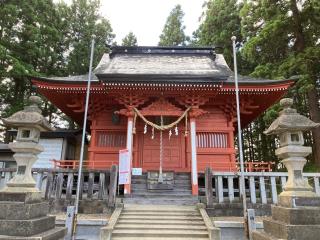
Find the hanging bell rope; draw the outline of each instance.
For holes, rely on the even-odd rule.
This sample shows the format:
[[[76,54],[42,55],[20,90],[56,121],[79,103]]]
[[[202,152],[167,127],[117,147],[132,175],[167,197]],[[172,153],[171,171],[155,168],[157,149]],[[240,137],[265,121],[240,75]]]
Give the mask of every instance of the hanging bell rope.
[[[141,113],[137,108],[134,108],[135,113],[147,124],[152,127],[158,130],[162,130],[161,131],[170,129],[177,125],[183,118],[187,116],[187,114],[191,108],[192,107],[188,107],[184,112],[176,121],[171,123],[172,124],[164,125],[158,125],[152,122],[147,120]]]

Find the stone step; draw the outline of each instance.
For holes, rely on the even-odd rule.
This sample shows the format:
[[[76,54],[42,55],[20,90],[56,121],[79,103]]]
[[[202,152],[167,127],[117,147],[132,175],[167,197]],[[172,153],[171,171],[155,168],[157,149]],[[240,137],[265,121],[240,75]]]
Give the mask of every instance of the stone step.
[[[189,199],[198,199],[198,197],[191,195],[192,194],[181,192],[183,193],[174,193],[176,192],[162,194],[158,193],[148,192],[139,192],[137,193],[131,194],[131,196],[125,196],[125,198],[155,198],[164,199],[168,198],[173,199],[182,199],[180,198]]]
[[[119,219],[118,223],[121,224],[141,224],[143,225],[148,224],[153,225],[151,224],[160,225],[162,224],[165,225],[171,224],[176,225],[181,225],[204,226],[204,224],[203,220],[197,220],[193,219],[185,220],[165,219]]]
[[[142,231],[141,230],[127,229],[115,229],[112,234],[112,236],[116,237],[120,236],[121,237],[152,237],[159,236],[168,238],[172,238],[176,239],[176,237],[180,237],[199,238],[208,238],[208,232],[205,230],[167,230],[159,229],[161,230],[146,229]]]
[[[146,204],[163,205],[167,205],[186,206],[192,206],[198,203],[198,200],[188,199],[159,199],[155,198],[151,199],[141,198],[127,198],[123,199],[123,201],[124,204]]]
[[[141,229],[139,230],[151,229],[158,230],[156,229],[167,230],[205,230],[207,229],[205,225],[200,226],[198,225],[193,225],[183,224],[185,225],[179,224],[180,225],[172,224],[138,224],[132,223],[134,224],[122,223],[121,223],[116,225],[115,229],[137,229],[135,230]]]
[[[146,195],[150,196],[157,195],[162,195],[169,196],[167,195],[187,196],[192,196],[192,191],[190,190],[183,190],[179,189],[175,190],[152,190],[154,191],[146,190],[138,190],[136,189],[132,191],[132,195],[136,196],[143,195],[143,196]]]
[[[129,237],[125,236],[127,237],[112,237],[113,240],[144,240],[168,240],[168,237],[155,236],[151,237]],[[200,240],[209,239],[207,238],[202,238],[204,237],[199,238],[191,237],[193,238],[185,237],[176,237],[175,235],[174,240]]]
[[[146,204],[142,205],[138,204],[127,204],[124,206],[124,210],[137,210],[141,211],[146,210],[150,210],[169,211],[197,211],[199,210],[195,207],[197,206],[189,206],[163,205],[158,205]]]
[[[145,179],[131,179],[131,184],[147,184],[147,180]]]
[[[191,182],[190,184],[186,183],[180,183],[178,184],[173,184],[173,189],[185,189],[183,188],[191,189]],[[148,188],[147,183],[133,183],[130,185],[134,188],[143,188],[147,189]],[[165,190],[167,189],[162,189]]]
[[[174,176],[174,180],[191,180],[191,175],[189,174],[187,175],[176,175]]]
[[[147,220],[161,220],[165,219],[170,220],[202,220],[202,217],[198,216],[189,215],[181,216],[177,216],[159,215],[160,216],[154,215],[148,215],[150,216],[144,215],[129,215],[121,214],[119,219],[123,220],[127,219],[126,220],[130,219],[133,220],[142,220],[140,219]]]
[[[122,214],[122,216],[127,216],[131,215],[140,216],[176,216],[199,216],[201,215],[197,212],[172,212],[154,211],[146,211],[142,212],[138,211],[123,211]]]
[[[156,214],[161,213],[169,213],[175,214],[173,213],[181,214],[195,213],[199,214],[198,211],[197,211],[193,209],[171,209],[165,210],[167,209],[150,208],[144,209],[124,208],[122,212],[123,213],[133,213],[131,212],[137,213],[135,212],[143,213],[147,213],[151,212]]]
[[[182,184],[187,185],[191,185],[191,180],[189,179],[175,179],[174,181],[174,185],[179,185],[181,184],[184,185]]]

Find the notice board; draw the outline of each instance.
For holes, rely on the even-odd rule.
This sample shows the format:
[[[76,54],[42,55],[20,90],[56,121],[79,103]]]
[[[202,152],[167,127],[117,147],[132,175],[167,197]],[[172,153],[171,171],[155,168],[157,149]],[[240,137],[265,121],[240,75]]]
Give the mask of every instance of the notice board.
[[[130,158],[128,149],[124,149],[119,151],[119,185],[124,184],[130,184],[131,180],[130,176],[131,168]]]

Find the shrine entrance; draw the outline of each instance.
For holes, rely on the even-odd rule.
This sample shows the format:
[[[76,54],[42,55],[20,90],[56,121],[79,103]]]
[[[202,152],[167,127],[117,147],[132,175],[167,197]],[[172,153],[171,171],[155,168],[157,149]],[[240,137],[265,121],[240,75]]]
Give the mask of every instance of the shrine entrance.
[[[190,172],[189,164],[187,163],[186,156],[186,141],[185,137],[183,133],[176,135],[177,134],[172,134],[169,140],[169,135],[167,131],[165,131],[162,137],[163,159],[163,171],[171,171]],[[142,167],[145,171],[158,171],[160,163],[160,132],[156,131],[152,140],[152,132],[150,131],[145,134],[141,133],[139,137],[138,135],[139,140],[138,144],[141,151],[138,151],[142,154],[139,155],[141,165],[138,167]],[[181,125],[183,124],[179,124],[178,129],[185,129]]]
[[[162,171],[176,171],[187,170],[188,165],[185,160],[185,142],[184,138],[187,137],[188,111],[189,113],[190,108],[188,108],[184,111],[174,105],[164,98],[161,97],[156,101],[152,103],[148,106],[140,110],[133,108],[134,116],[133,128],[135,133],[140,135],[139,148],[140,156],[138,162],[144,171],[159,171],[159,182],[162,182]],[[140,131],[138,131],[136,126],[140,126]],[[139,119],[140,124],[136,123]],[[182,127],[184,123],[184,129]]]

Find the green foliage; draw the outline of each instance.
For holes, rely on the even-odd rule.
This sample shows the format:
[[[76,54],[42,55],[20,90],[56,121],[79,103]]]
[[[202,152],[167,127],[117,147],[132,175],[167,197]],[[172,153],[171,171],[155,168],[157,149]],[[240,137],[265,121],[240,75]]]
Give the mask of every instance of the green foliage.
[[[160,36],[159,46],[184,46],[188,40],[188,36],[187,38],[184,32],[185,28],[183,24],[184,11],[183,13],[181,6],[182,5],[177,5],[170,13],[169,17],[168,17],[162,33]]]
[[[139,45],[137,43],[137,37],[132,33],[134,32],[129,32],[122,40],[122,46],[135,46]]]
[[[68,57],[68,62],[67,66],[68,70],[68,74],[74,75],[87,73],[89,64],[90,48],[92,37],[95,34],[95,45],[93,66],[97,65],[103,54],[103,53],[108,52],[107,45],[111,45],[114,38],[111,26],[108,20],[99,15],[100,0],[73,0],[67,18],[69,22],[69,31],[68,35],[69,41],[69,50],[71,50]]]
[[[237,0],[210,0],[206,5],[206,10],[204,16],[204,20],[197,31],[194,34],[193,45],[204,46],[216,46],[222,48],[222,52],[228,64],[232,67],[232,49],[231,36],[236,36],[238,42],[242,42],[242,37],[240,31],[240,22],[241,22],[239,14],[241,5],[240,7],[237,3]]]
[[[299,80],[287,95],[294,98],[295,106],[299,112],[308,116],[311,111],[310,115],[315,121],[319,121],[320,115],[319,107],[317,107],[319,98],[309,98],[308,93],[317,87],[320,74],[320,57],[319,42],[320,36],[319,31],[320,21],[320,2],[311,0],[302,2],[294,0],[287,1],[281,0],[258,0],[254,1],[245,1],[244,5],[241,11],[242,20],[241,25],[242,34],[246,41],[241,52],[242,56],[249,62],[257,65],[250,76],[274,79],[289,78],[290,76],[299,75]],[[267,125],[271,123],[277,116],[280,107],[277,105],[267,111],[263,118]],[[314,138],[315,147],[320,148],[318,140]],[[308,144],[312,144],[309,134],[306,140]]]
[[[95,59],[95,65],[102,55],[107,49],[106,44],[110,44],[114,37],[110,24],[107,20],[101,17],[98,12],[99,6],[99,1],[95,0],[74,0],[70,6],[63,3],[54,4],[52,0],[30,0],[26,1],[14,0],[5,0],[0,2],[0,81],[0,117],[5,117],[23,108],[26,100],[33,90],[31,86],[29,76],[63,76],[71,74],[81,74],[88,71],[90,46],[92,33],[96,35]],[[64,117],[60,112],[45,99],[44,100],[43,109],[44,115],[48,116],[49,121],[56,121],[60,117]]]

